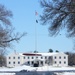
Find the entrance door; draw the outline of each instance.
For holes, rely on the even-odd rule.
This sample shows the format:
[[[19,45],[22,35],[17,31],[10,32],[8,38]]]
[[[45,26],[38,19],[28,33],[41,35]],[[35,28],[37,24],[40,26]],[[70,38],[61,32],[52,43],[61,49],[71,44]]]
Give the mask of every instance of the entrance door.
[[[39,67],[39,61],[36,61],[33,66],[35,67]]]

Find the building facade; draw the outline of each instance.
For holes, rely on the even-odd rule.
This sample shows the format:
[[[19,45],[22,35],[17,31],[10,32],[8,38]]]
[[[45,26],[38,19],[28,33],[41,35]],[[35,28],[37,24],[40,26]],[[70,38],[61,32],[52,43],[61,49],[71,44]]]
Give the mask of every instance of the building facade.
[[[53,66],[68,66],[68,55],[67,55],[63,53],[13,53],[15,54],[8,55],[7,58],[7,67],[13,67],[23,65],[36,66],[42,66],[46,65]]]

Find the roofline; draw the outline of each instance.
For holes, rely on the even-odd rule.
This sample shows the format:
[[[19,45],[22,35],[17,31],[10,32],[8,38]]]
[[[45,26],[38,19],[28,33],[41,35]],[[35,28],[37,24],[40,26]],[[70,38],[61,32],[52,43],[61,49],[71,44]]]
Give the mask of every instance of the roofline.
[[[43,56],[41,54],[33,53],[23,53],[23,55],[30,56]]]

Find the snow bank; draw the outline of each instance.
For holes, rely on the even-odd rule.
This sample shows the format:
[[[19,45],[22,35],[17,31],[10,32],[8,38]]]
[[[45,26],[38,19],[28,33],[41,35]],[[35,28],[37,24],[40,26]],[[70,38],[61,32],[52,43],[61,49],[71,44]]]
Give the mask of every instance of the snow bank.
[[[0,73],[0,75],[15,75],[15,73]]]
[[[17,71],[26,70],[31,71],[36,69],[33,67],[28,66],[24,65],[22,66],[20,66],[12,68],[0,68],[0,71]]]
[[[41,67],[37,67],[37,71],[57,71],[70,70],[75,70],[75,68],[73,67],[58,67],[48,66],[45,66]]]
[[[37,67],[32,67],[24,65],[22,66],[20,66],[12,68],[3,68],[5,67],[1,68],[0,67],[0,71],[19,71],[23,70],[34,71],[64,71],[62,70],[69,71],[67,70],[71,71],[69,70],[75,70],[75,67],[57,67],[49,66]],[[75,73],[71,72],[66,72],[62,73],[57,73],[57,75],[75,75]],[[15,75],[15,73],[0,73],[0,75]]]
[[[20,66],[12,68],[0,68],[0,71],[19,71],[23,70],[34,71],[34,70],[39,71],[61,71],[66,70],[64,71],[69,70],[75,70],[75,67],[58,67],[48,66],[36,67],[32,67],[24,65],[22,66]]]
[[[66,73],[68,72],[61,74],[63,75],[75,75],[75,73]]]
[[[75,75],[75,73],[69,72],[65,72],[61,73],[56,73],[56,75]]]

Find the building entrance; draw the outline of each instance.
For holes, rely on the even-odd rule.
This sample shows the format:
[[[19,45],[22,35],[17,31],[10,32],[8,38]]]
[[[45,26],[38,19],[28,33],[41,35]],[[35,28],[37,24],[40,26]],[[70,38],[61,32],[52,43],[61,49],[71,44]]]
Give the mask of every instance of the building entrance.
[[[32,65],[35,67],[39,67],[39,61],[37,61]]]

